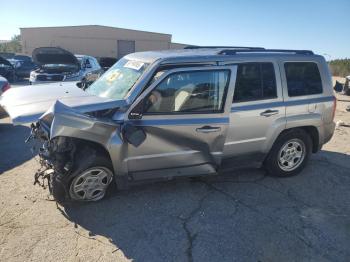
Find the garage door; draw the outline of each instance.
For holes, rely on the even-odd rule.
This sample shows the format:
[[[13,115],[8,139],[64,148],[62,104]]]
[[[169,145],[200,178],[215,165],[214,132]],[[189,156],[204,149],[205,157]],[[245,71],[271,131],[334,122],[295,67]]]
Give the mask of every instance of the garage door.
[[[124,56],[128,54],[136,52],[135,51],[135,41],[118,40],[118,58],[122,58]]]

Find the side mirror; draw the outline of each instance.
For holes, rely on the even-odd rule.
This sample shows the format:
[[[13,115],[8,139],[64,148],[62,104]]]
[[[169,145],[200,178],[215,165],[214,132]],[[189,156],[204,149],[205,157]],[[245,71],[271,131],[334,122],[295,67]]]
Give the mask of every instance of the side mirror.
[[[143,143],[146,138],[146,134],[144,130],[141,128],[133,125],[129,123],[127,123],[122,126],[122,133],[123,137],[128,143],[133,145],[133,146],[137,147]]]
[[[92,68],[91,64],[85,64],[85,68]]]

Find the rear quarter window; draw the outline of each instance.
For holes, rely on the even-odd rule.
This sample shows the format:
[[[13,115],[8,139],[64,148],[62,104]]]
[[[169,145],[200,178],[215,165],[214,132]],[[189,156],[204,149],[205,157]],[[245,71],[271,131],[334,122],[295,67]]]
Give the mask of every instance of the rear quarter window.
[[[288,96],[291,97],[308,95],[319,94],[323,92],[322,83],[320,73],[317,64],[313,62],[285,62],[284,67],[286,76],[288,92]]]

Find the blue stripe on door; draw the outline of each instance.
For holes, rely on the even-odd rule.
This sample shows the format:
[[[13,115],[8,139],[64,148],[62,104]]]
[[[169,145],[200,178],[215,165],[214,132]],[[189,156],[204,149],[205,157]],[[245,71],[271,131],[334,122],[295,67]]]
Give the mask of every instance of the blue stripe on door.
[[[297,100],[285,101],[281,101],[273,102],[258,104],[239,106],[233,105],[231,108],[231,112],[247,111],[251,110],[268,109],[276,107],[287,106],[292,106],[308,104],[313,103],[330,102],[334,100],[334,96],[326,96],[328,97],[324,97],[305,99]]]
[[[227,117],[222,117],[218,118],[196,118],[176,119],[152,119],[132,120],[133,124],[142,126],[146,126],[167,125],[185,125],[206,124],[229,124],[229,118]]]

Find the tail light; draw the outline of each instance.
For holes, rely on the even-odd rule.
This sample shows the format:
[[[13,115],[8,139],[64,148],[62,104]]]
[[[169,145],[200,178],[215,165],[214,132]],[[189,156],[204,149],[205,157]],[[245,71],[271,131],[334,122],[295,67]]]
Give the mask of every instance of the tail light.
[[[8,83],[6,83],[2,88],[2,92],[4,92],[11,88],[10,84]]]
[[[337,100],[335,96],[334,97],[333,105],[332,120],[334,120],[336,111]]]

